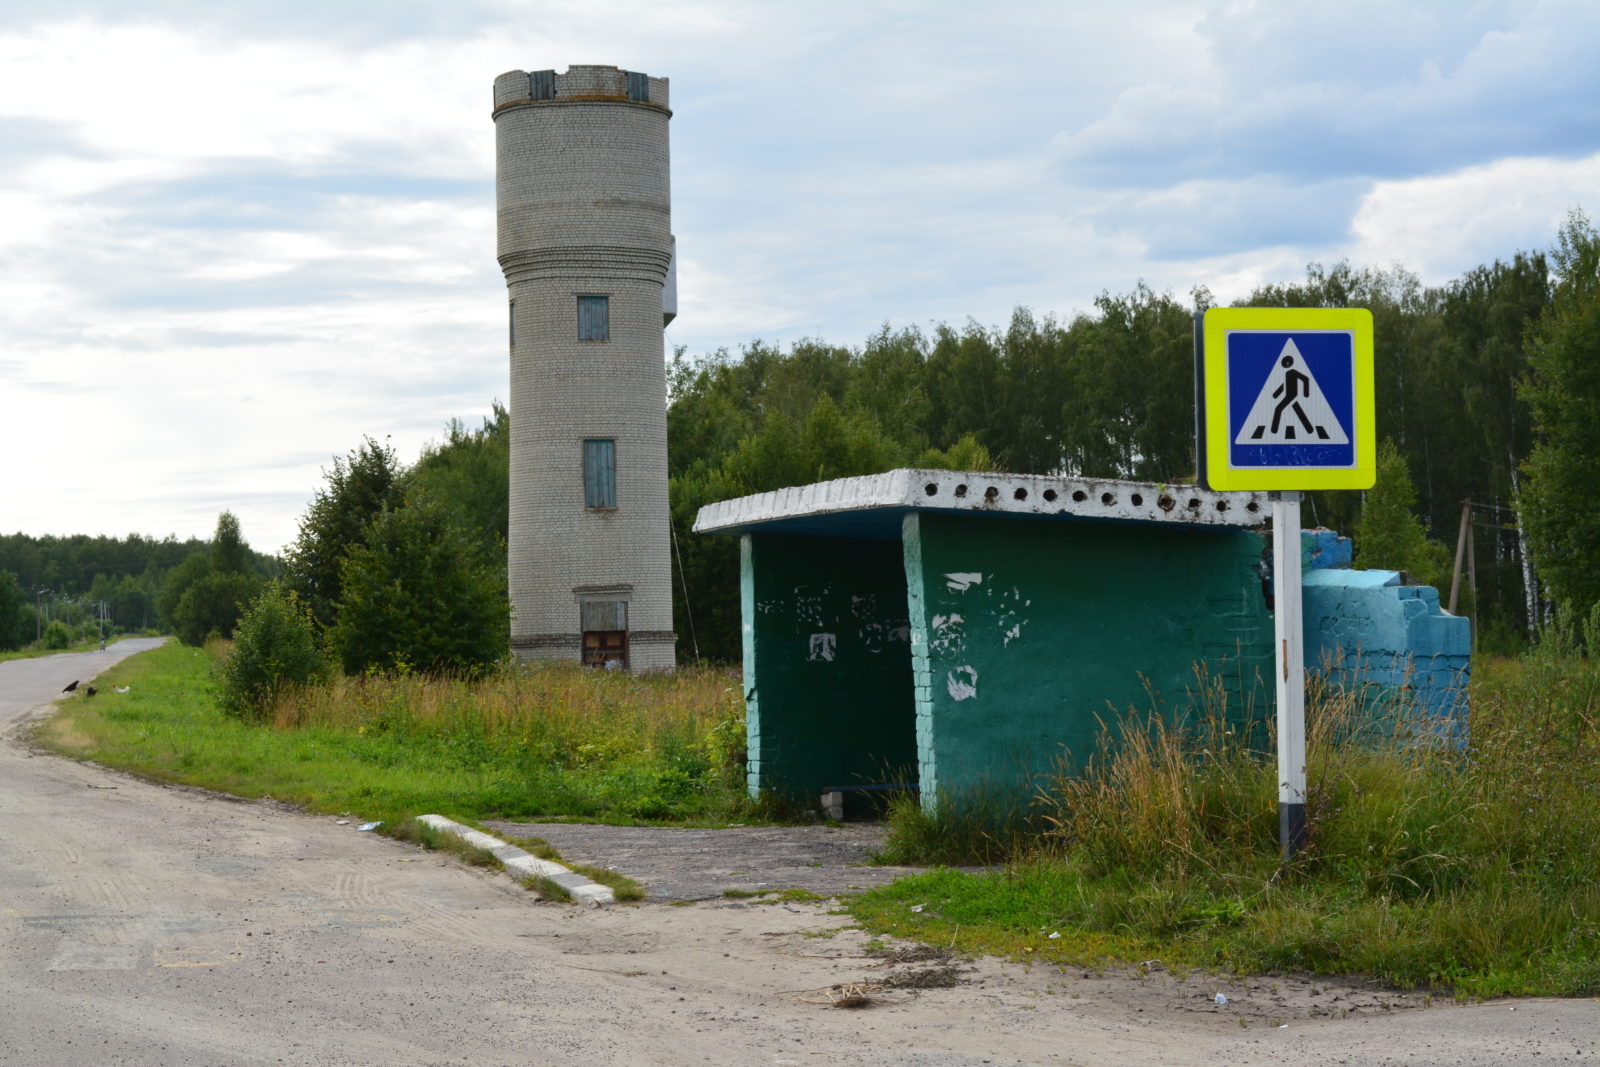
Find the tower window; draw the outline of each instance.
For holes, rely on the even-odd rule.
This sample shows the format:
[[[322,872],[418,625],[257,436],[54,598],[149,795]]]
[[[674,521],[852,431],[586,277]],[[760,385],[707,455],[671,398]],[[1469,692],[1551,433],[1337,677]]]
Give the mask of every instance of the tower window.
[[[648,78],[645,73],[629,71],[627,75],[627,93],[629,101],[644,102],[649,102],[649,93]]]
[[[592,509],[616,509],[615,460],[615,443],[613,439],[585,439],[583,443],[583,468],[585,507]]]
[[[609,296],[581,295],[577,297],[578,319],[578,339],[582,341],[609,341]]]
[[[508,342],[509,347],[513,350],[515,349],[515,323],[516,325],[515,315],[516,301],[512,299],[509,303]]]

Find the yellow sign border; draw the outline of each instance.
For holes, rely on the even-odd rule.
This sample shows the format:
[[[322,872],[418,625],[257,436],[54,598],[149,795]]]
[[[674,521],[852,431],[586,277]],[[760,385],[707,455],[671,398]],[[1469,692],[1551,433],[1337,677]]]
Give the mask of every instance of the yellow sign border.
[[[1205,467],[1206,482],[1214,491],[1261,490],[1298,491],[1326,489],[1369,489],[1376,483],[1376,454],[1373,320],[1369,309],[1210,308],[1203,314],[1203,366]],[[1226,340],[1231,331],[1293,332],[1310,331],[1350,331],[1353,336],[1354,378],[1353,408],[1355,465],[1343,468],[1230,468]]]

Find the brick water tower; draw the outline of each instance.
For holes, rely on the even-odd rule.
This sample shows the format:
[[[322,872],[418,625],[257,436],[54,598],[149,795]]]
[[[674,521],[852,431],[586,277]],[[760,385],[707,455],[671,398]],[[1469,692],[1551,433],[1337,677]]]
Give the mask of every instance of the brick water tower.
[[[511,454],[508,562],[512,650],[521,659],[561,659],[638,671],[671,669],[675,663],[672,619],[663,328],[676,314],[670,210],[668,80],[606,66],[571,66],[566,72],[513,70],[495,79],[498,258],[509,288]]]

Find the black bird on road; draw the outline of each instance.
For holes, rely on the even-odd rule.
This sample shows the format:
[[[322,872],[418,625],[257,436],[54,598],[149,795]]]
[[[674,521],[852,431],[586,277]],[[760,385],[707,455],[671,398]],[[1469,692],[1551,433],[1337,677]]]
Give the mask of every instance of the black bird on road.
[[[79,680],[74,680],[65,687],[62,691],[64,693],[69,693],[76,690],[79,684]]]

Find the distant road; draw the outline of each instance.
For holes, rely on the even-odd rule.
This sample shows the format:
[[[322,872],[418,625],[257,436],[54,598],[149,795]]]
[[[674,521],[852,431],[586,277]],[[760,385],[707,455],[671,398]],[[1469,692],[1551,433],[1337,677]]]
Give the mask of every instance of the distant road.
[[[114,643],[105,651],[69,653],[0,662],[0,727],[4,726],[18,713],[49,702],[62,695],[61,690],[74,679],[87,682],[101,672],[131,655],[157,647],[169,638],[125,638]]]

